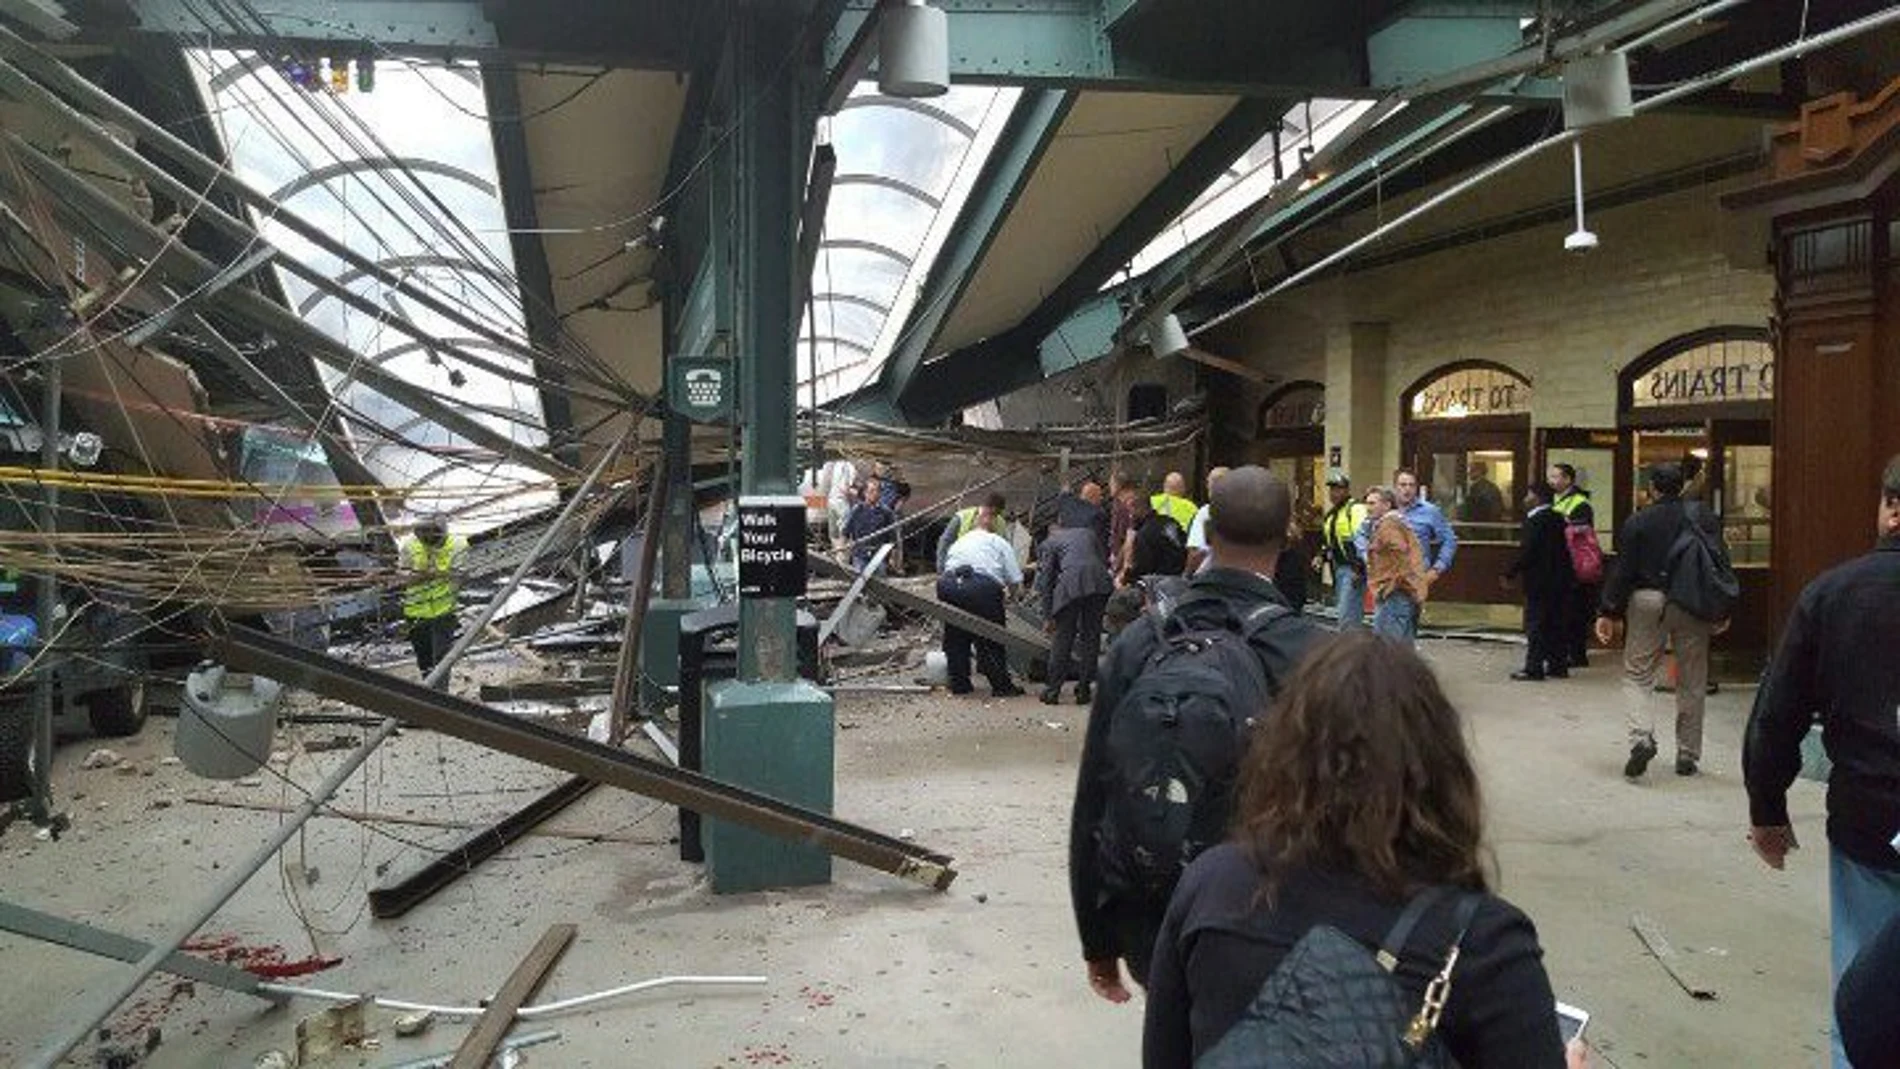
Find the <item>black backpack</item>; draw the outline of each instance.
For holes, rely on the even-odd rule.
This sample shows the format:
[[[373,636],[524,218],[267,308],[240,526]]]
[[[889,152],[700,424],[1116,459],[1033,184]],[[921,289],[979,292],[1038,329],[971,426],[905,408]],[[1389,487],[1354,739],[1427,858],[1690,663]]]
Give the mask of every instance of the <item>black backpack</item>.
[[[1268,601],[1237,616],[1230,608],[1221,627],[1190,626],[1178,612],[1187,605],[1215,603],[1218,599],[1191,592],[1170,606],[1164,599],[1143,618],[1155,631],[1156,645],[1110,716],[1105,767],[1107,804],[1097,836],[1107,888],[1121,896],[1156,903],[1165,903],[1187,862],[1226,836],[1236,771],[1250,725],[1265,711],[1274,690],[1251,640],[1276,621],[1293,616],[1285,606]]]
[[[1436,1031],[1447,998],[1461,943],[1482,897],[1477,894],[1434,886],[1414,896],[1376,952],[1331,925],[1314,924],[1270,974],[1238,1022],[1194,1064],[1197,1069],[1437,1069],[1454,1065]],[[1459,893],[1453,937],[1419,1006],[1408,1009],[1409,1000],[1394,975],[1417,921],[1447,897]]]
[[[1739,595],[1739,582],[1722,547],[1701,525],[1699,505],[1685,504],[1683,525],[1669,551],[1665,567],[1664,586],[1666,600],[1699,620],[1714,622],[1729,619]]]

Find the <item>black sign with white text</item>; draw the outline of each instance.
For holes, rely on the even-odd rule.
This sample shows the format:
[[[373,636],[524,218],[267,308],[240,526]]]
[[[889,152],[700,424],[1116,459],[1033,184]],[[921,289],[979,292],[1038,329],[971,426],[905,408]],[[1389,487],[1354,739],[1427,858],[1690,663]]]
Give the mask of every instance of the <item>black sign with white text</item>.
[[[748,597],[785,598],[803,596],[807,589],[806,540],[806,503],[801,496],[766,496],[762,497],[741,497],[739,504],[739,594]]]

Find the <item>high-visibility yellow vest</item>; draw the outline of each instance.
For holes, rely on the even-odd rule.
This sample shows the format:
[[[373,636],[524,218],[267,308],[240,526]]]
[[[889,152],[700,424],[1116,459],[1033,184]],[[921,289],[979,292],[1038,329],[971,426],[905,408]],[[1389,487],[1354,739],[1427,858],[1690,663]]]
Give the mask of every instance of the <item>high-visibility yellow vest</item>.
[[[1359,502],[1353,502],[1332,512],[1328,519],[1325,538],[1328,549],[1334,560],[1351,560],[1353,555],[1350,550],[1356,533],[1366,518],[1366,506]]]
[[[1588,501],[1586,495],[1573,489],[1569,492],[1556,498],[1553,502],[1553,510],[1568,519],[1577,508]]]
[[[410,570],[423,576],[410,584],[404,591],[404,616],[413,619],[432,619],[451,614],[456,610],[456,584],[450,573],[455,557],[466,545],[465,539],[449,534],[440,546],[432,550],[419,539],[412,539],[403,547]]]
[[[1171,495],[1164,492],[1152,495],[1150,500],[1151,506],[1156,513],[1173,518],[1185,531],[1190,528],[1199,508],[1196,503],[1188,499]]]
[[[977,526],[978,507],[968,507],[956,512],[957,528],[956,538],[960,538]],[[1007,536],[1007,522],[1004,516],[999,513],[992,517],[988,529],[993,533]]]

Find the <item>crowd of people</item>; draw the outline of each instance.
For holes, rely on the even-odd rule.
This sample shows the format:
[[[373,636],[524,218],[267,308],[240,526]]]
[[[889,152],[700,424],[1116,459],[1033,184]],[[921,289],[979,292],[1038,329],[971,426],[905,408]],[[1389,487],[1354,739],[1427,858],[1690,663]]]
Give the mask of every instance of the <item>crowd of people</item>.
[[[1420,610],[1456,559],[1457,535],[1410,470],[1356,495],[1343,471],[1327,473],[1330,508],[1319,521],[1320,564],[1333,581],[1336,627],[1300,612],[1308,563],[1295,544],[1292,489],[1269,470],[1252,466],[1210,471],[1203,505],[1174,473],[1153,494],[1112,478],[1104,511],[1092,480],[1066,495],[1036,555],[1035,591],[1054,641],[1043,701],[1056,702],[1074,665],[1077,701],[1091,706],[1071,816],[1068,871],[1088,986],[1112,1003],[1146,987],[1144,1062],[1147,1066],[1342,1065],[1583,1066],[1589,1050],[1563,1027],[1531,919],[1495,893],[1485,858],[1482,796],[1459,715],[1414,647]],[[1777,869],[1797,845],[1785,798],[1816,722],[1831,760],[1828,828],[1837,1067],[1900,1065],[1900,657],[1900,457],[1882,480],[1876,551],[1820,577],[1802,596],[1757,698],[1744,753],[1754,850]],[[1647,502],[1618,531],[1618,557],[1605,569],[1591,502],[1568,465],[1557,464],[1525,493],[1519,551],[1506,575],[1525,592],[1526,657],[1517,681],[1561,680],[1587,663],[1587,635],[1622,646],[1630,779],[1641,777],[1659,750],[1651,707],[1665,650],[1677,661],[1675,771],[1698,772],[1709,640],[1726,626],[1736,593],[1718,520],[1685,494],[1682,467],[1659,464],[1646,473]],[[984,525],[1004,503],[992,500],[944,539],[949,562],[979,570],[959,546],[986,543]],[[1114,639],[1095,665],[1104,616]]]

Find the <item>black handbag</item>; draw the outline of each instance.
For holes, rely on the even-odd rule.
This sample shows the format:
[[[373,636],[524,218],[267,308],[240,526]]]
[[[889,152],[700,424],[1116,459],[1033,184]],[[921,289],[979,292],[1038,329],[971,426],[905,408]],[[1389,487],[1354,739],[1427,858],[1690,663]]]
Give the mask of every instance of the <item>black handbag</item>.
[[[1434,886],[1414,896],[1375,952],[1330,924],[1316,924],[1304,934],[1265,982],[1238,1022],[1195,1063],[1197,1069],[1449,1069],[1455,1065],[1436,1033],[1449,993],[1462,941],[1482,897],[1477,894]],[[1394,974],[1415,926],[1433,907],[1457,893],[1453,939],[1419,1006],[1412,1009]]]

